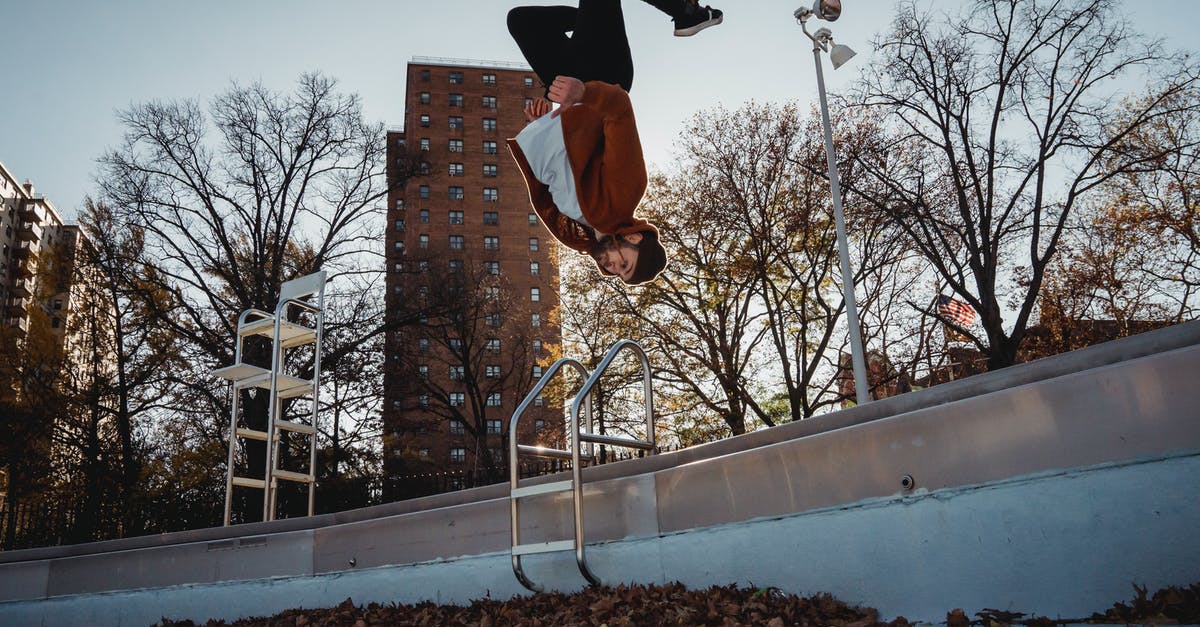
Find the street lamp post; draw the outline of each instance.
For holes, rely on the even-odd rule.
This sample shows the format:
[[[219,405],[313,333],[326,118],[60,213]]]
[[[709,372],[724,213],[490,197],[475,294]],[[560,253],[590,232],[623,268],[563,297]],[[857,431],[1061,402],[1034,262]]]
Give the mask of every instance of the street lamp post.
[[[838,172],[820,54],[823,50],[828,53],[835,70],[856,54],[846,45],[834,45],[831,31],[827,28],[822,28],[813,33],[807,31],[807,20],[812,17],[828,21],[835,21],[841,14],[841,0],[815,0],[813,7],[797,9],[794,14],[806,36],[812,41],[824,134],[828,172],[831,188],[836,230],[846,306],[857,404],[864,404],[871,401],[866,371],[863,347],[854,290],[853,275],[848,250],[847,239]]]

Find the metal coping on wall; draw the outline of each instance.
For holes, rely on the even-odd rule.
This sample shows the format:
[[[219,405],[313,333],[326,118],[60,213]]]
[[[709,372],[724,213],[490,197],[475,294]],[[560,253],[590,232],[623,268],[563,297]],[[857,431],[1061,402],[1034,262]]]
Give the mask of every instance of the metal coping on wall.
[[[533,70],[525,63],[506,61],[498,61],[454,58],[423,56],[413,56],[409,64],[429,65],[458,66],[503,69],[511,69],[529,71]]]

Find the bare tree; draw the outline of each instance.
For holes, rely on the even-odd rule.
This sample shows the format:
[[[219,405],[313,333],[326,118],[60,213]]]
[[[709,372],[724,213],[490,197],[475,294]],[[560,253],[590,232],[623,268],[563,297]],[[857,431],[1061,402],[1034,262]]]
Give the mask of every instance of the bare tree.
[[[419,269],[407,276],[407,290],[419,298],[423,321],[405,330],[395,353],[400,360],[396,371],[408,374],[403,380],[395,382],[410,416],[419,416],[404,427],[412,433],[429,426],[441,430],[447,423],[463,432],[474,444],[473,458],[477,469],[498,469],[502,464],[507,424],[501,423],[500,434],[489,428],[488,420],[496,420],[505,393],[531,389],[533,366],[549,363],[557,347],[544,345],[535,351],[529,327],[530,308],[504,276],[489,271],[489,265],[471,258],[456,258],[451,268],[449,251],[441,250],[419,258],[411,256],[407,263]]]
[[[1072,211],[1102,184],[1123,173],[1141,170],[1169,151],[1169,147],[1147,153],[1128,149],[1128,140],[1141,129],[1179,108],[1177,95],[1193,86],[1196,74],[1163,55],[1159,44],[1128,31],[1116,4],[1108,0],[1042,1],[976,0],[959,16],[937,16],[923,12],[914,1],[902,4],[890,32],[876,44],[881,63],[863,74],[858,100],[888,113],[893,138],[890,150],[858,163],[881,183],[879,192],[859,191],[903,229],[939,275],[940,281],[979,313],[982,335],[956,326],[987,354],[990,369],[1011,365],[1015,359],[1051,260],[1058,250]],[[1149,97],[1120,112],[1113,80],[1141,71],[1148,75],[1162,65],[1167,68]],[[1004,305],[1010,295],[1016,312],[1010,328],[1006,329]]]
[[[340,307],[338,299],[359,299],[363,290],[378,290],[381,200],[386,194],[383,127],[363,121],[358,96],[339,93],[334,80],[315,74],[302,75],[293,94],[276,93],[262,85],[234,86],[213,100],[207,117],[196,101],[155,102],[133,106],[119,115],[126,128],[124,145],[102,156],[99,182],[105,198],[120,221],[143,232],[145,251],[154,266],[138,272],[140,285],[169,298],[142,298],[161,324],[180,340],[184,366],[170,374],[173,384],[171,421],[188,420],[194,450],[204,450],[199,441],[223,441],[227,435],[228,388],[207,375],[214,368],[232,363],[236,317],[246,308],[272,309],[282,282],[322,269],[330,273],[331,309],[365,316],[360,319],[327,318],[326,332],[341,341],[321,358],[326,373],[339,374],[338,362],[383,333],[382,307]],[[253,429],[265,427],[266,395],[245,395],[246,420]],[[323,392],[325,406],[340,402],[330,391],[357,399],[356,382],[350,379]],[[262,473],[265,448],[253,441],[247,447],[249,471]],[[247,359],[267,361],[266,348],[251,348]],[[310,364],[299,364],[301,372],[312,369]]]

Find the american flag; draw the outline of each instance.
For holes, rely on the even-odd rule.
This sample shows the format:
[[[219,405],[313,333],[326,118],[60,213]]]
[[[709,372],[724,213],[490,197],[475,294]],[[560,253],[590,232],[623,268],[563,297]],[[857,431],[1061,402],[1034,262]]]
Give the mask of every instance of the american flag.
[[[937,302],[937,310],[940,315],[951,322],[963,327],[970,326],[974,321],[976,313],[969,305],[945,295],[939,294]]]

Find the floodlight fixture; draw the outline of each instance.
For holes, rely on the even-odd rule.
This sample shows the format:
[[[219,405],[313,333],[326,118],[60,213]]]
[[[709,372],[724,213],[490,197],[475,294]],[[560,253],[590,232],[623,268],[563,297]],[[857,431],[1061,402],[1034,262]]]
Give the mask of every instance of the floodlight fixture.
[[[812,8],[804,7],[797,9],[793,14],[796,19],[806,19],[813,16],[825,21],[835,21],[840,17],[841,11],[841,0],[814,0]]]
[[[857,54],[848,46],[841,44],[837,44],[832,46],[829,54],[832,65],[835,70],[839,68]]]

